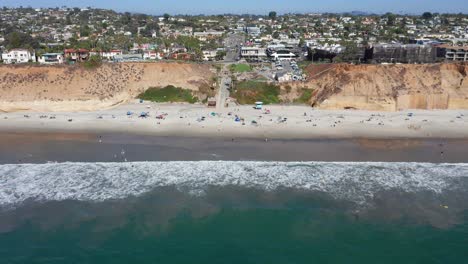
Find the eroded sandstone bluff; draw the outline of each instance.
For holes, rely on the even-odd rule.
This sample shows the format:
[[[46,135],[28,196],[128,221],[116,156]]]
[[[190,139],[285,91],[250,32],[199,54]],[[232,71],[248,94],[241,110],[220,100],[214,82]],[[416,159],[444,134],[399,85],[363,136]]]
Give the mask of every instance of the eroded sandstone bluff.
[[[98,68],[88,70],[78,66],[30,66],[26,65],[8,66],[0,66],[0,112],[24,110],[43,111],[65,111],[98,110],[134,99],[139,93],[150,87],[173,85],[193,90],[194,94],[200,98],[214,92],[214,84],[215,70],[209,65],[174,63],[121,63],[117,64],[105,64]],[[468,109],[468,80],[467,76],[468,64],[385,65],[314,64],[307,67],[308,82],[299,84],[290,84],[296,88],[314,89],[310,104],[315,107],[323,109],[355,109],[393,111],[405,109]]]
[[[78,66],[34,66],[28,65],[0,66],[0,111],[31,110],[63,110],[67,111],[82,110],[96,110],[112,106],[116,104],[134,99],[138,94],[150,87],[160,87],[171,85],[193,90],[194,94],[202,98],[212,91],[214,73],[212,68],[208,65],[173,63],[116,63],[114,64],[104,64],[98,68],[88,69]]]
[[[305,87],[314,89],[310,104],[321,109],[356,109],[393,111],[407,109],[468,109],[468,64],[435,64],[413,65],[356,65],[334,64],[323,64],[321,65],[311,65],[307,68],[308,80]]]

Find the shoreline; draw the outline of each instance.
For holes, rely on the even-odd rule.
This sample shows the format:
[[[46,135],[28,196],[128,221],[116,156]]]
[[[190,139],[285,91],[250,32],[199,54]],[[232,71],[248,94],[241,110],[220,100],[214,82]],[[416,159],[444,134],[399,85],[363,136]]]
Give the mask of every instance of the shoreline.
[[[223,138],[191,137],[179,137],[175,136],[167,137],[124,134],[56,133],[0,133],[0,164],[24,164],[28,163],[39,164],[53,162],[129,162],[162,161],[250,161],[304,162],[312,161],[323,162],[408,162],[431,163],[468,163],[468,140],[458,139],[309,139],[273,139],[266,141],[264,139],[240,138],[233,139]]]
[[[315,110],[307,106],[289,106],[277,105],[265,106],[265,110],[256,110],[249,106],[241,106],[233,108],[216,109],[198,105],[179,104],[131,103],[100,111],[86,112],[26,112],[0,113],[0,132],[69,133],[119,133],[137,135],[219,138],[291,139],[446,139],[468,139],[468,110],[410,110],[398,112],[380,112],[349,110]],[[138,118],[141,112],[148,112],[148,118]],[[126,115],[129,111],[133,115]]]

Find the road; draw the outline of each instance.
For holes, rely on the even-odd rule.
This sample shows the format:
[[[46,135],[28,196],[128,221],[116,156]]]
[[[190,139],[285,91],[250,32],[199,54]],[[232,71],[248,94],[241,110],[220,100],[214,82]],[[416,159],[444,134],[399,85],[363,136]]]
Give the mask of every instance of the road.
[[[245,43],[245,38],[244,34],[240,33],[231,33],[225,38],[224,43],[224,45],[227,52],[227,54],[224,61],[227,62],[235,62],[238,57],[240,57],[240,50],[241,44]]]
[[[231,85],[231,78],[223,72],[228,72],[228,66],[230,65],[226,64],[221,74],[221,81],[220,81],[218,93],[216,98],[217,100],[217,109],[221,109],[225,108],[226,99],[228,98],[230,94],[229,89]]]

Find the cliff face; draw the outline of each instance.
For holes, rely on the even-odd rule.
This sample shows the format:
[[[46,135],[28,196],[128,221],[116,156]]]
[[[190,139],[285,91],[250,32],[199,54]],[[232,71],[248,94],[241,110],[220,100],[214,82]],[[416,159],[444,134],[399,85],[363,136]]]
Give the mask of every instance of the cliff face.
[[[309,76],[306,86],[315,90],[310,102],[314,106],[324,109],[358,109],[392,111],[406,109],[468,109],[468,65],[460,64],[405,65],[357,65],[329,64],[327,65],[310,65],[307,70]]]
[[[207,91],[213,84],[212,79],[214,75],[209,66],[205,65],[169,63],[117,63],[115,64],[105,64],[98,68],[88,70],[78,66],[0,66],[0,111],[29,110],[93,110],[107,107],[133,99],[140,93],[150,87],[173,85],[192,90],[198,96]]]

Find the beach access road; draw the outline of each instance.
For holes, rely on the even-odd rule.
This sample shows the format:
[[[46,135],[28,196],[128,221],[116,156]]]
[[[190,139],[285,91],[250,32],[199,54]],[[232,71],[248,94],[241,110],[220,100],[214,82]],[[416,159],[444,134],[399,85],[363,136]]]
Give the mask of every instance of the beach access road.
[[[468,110],[462,110],[426,111],[420,110],[396,112],[375,112],[351,110],[328,111],[322,110],[316,110],[307,106],[289,106],[277,105],[265,106],[263,110],[256,110],[251,106],[212,109],[202,105],[142,103],[135,102],[129,104],[121,105],[113,109],[93,112],[24,112],[0,113],[0,131],[17,132],[110,132],[166,136],[177,136],[247,138],[280,138],[287,139],[330,138],[376,138],[380,139],[399,138],[468,138]],[[139,117],[144,112],[146,117]]]

